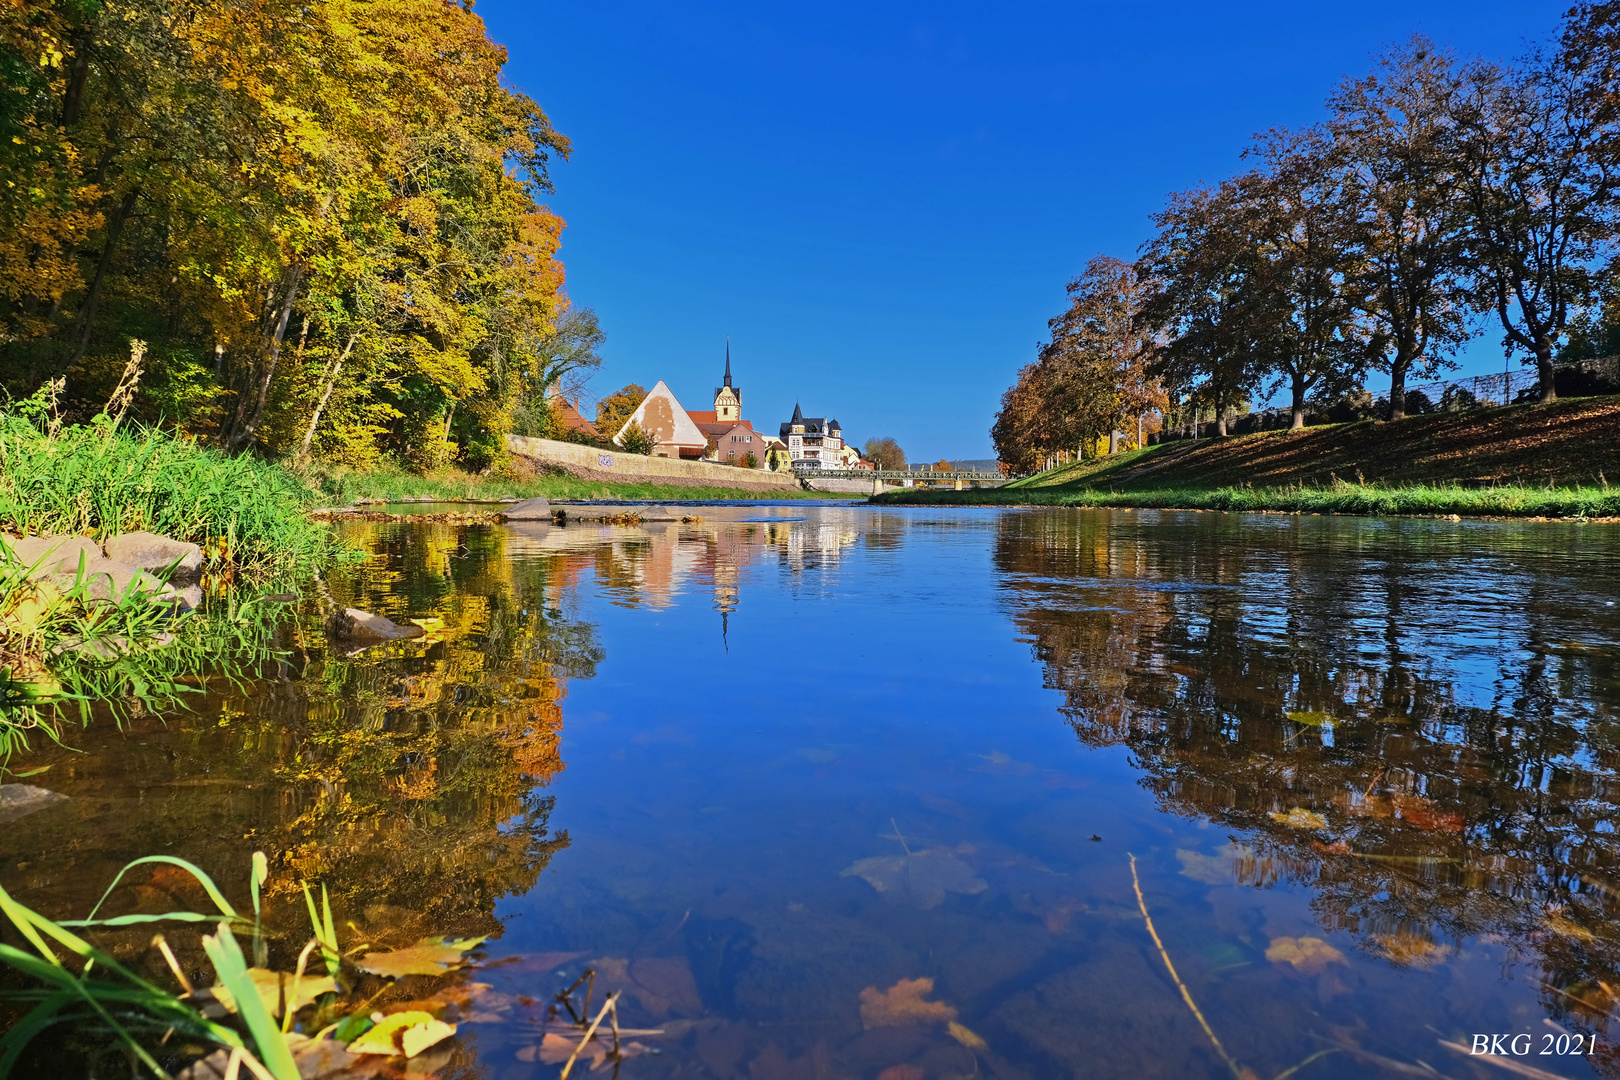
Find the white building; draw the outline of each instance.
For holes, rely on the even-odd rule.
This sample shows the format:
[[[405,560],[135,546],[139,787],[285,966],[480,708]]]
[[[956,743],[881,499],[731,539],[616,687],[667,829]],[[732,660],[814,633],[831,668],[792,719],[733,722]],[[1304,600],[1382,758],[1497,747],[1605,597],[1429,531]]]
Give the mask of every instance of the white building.
[[[837,419],[807,418],[803,416],[800,406],[796,403],[792,419],[780,426],[780,438],[787,446],[793,468],[847,469],[845,461],[845,446]]]

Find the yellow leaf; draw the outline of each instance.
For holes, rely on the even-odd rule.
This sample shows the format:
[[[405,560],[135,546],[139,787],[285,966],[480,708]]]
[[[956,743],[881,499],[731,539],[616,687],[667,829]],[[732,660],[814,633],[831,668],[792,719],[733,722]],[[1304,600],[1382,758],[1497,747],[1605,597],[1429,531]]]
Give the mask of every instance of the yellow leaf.
[[[365,954],[356,964],[361,970],[393,978],[414,974],[439,975],[466,963],[462,954],[482,943],[486,937],[463,939],[449,939],[437,937],[422,939],[417,945],[387,952]]]
[[[947,1023],[947,1030],[950,1035],[963,1046],[973,1050],[983,1050],[988,1049],[987,1042],[970,1029],[953,1020]]]
[[[1273,812],[1269,814],[1272,819],[1290,828],[1318,830],[1327,828],[1327,820],[1323,815],[1301,808],[1296,807],[1286,813],[1278,812]]]
[[[1331,726],[1334,718],[1328,713],[1321,711],[1291,711],[1286,714],[1290,720],[1296,723],[1309,726]]]
[[[293,1012],[312,1002],[322,994],[337,991],[336,981],[327,976],[317,976],[307,973],[298,982],[296,999],[294,995],[294,978],[292,974],[251,967],[248,972],[267,1011],[279,1017],[282,994],[287,996]],[[214,996],[228,1011],[237,1012],[237,1007],[234,998],[224,986],[216,986],[211,989]]]
[[[1291,938],[1280,937],[1273,940],[1266,951],[1266,958],[1273,963],[1288,963],[1297,970],[1310,974],[1320,974],[1332,963],[1348,963],[1342,953],[1321,939],[1310,937]]]
[[[406,1011],[387,1016],[348,1045],[348,1052],[358,1054],[376,1054],[414,1056],[455,1033],[456,1026],[436,1019],[431,1014],[421,1011]]]

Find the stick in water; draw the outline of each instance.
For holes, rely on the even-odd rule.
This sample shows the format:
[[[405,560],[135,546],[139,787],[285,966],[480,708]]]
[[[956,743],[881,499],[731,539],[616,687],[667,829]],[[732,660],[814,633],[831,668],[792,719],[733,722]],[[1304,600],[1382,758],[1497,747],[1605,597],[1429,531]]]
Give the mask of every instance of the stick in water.
[[[1224,1048],[1194,1001],[1189,991],[1180,978],[1151,920],[1139,882],[1134,854],[1129,855],[1135,894],[1148,931],[1167,970],[1185,1002],[1219,1055],[1238,1080],[1247,1080],[1243,1069]]]

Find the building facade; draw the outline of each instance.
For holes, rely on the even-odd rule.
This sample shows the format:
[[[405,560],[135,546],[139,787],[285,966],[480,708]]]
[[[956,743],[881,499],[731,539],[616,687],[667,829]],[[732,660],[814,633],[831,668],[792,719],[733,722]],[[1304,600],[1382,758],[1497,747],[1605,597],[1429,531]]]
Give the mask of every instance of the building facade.
[[[792,418],[780,426],[780,439],[787,447],[792,468],[821,468],[840,469],[848,467],[845,461],[846,448],[842,436],[841,427],[836,419],[803,416],[800,406],[796,403]]]

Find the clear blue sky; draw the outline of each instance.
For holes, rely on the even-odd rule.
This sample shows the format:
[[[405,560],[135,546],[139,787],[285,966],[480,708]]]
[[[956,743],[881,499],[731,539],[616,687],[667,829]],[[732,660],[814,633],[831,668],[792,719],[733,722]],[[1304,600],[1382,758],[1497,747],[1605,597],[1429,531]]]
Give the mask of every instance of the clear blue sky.
[[[509,81],[535,97],[576,147],[572,160],[555,168],[553,207],[568,221],[562,252],[571,297],[597,310],[607,334],[606,362],[589,389],[601,396],[628,382],[667,381],[688,409],[710,409],[728,335],[746,418],[771,431],[801,402],[807,414],[838,417],[852,441],[891,434],[914,461],[992,456],[988,431],[1001,394],[1064,304],[1064,286],[1096,252],[1132,258],[1166,193],[1232,174],[1252,132],[1320,120],[1324,99],[1343,75],[1364,73],[1383,49],[1419,31],[1462,54],[1506,58],[1551,35],[1568,0],[1324,3],[821,2],[816,4],[481,0],[476,9],[510,52]],[[1465,357],[1464,374],[1501,370],[1500,331],[1487,328]]]

